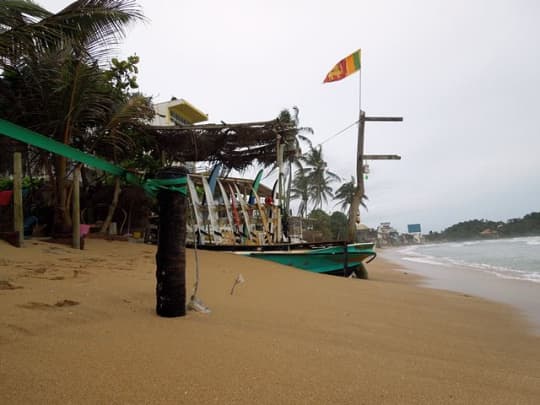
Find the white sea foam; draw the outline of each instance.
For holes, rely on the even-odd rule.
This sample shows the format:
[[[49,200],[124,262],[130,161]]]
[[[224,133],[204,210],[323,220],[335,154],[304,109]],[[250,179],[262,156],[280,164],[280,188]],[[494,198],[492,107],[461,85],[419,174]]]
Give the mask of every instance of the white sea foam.
[[[467,242],[463,242],[463,245],[466,246],[471,246],[476,245],[482,242],[480,241],[469,241]]]
[[[403,254],[408,254],[415,253],[418,248],[420,245],[413,245],[409,246],[403,247],[398,250],[398,253]],[[422,245],[420,246],[426,247],[431,245]]]
[[[429,264],[440,266],[449,266],[443,262],[436,260],[433,258],[417,256],[405,256],[407,257],[402,257],[402,260],[404,260],[418,263]]]

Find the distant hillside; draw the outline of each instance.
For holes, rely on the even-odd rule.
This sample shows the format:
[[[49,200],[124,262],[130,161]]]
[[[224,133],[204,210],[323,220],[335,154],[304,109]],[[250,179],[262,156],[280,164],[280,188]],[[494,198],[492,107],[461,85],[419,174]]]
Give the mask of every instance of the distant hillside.
[[[467,240],[485,238],[495,238],[540,235],[540,212],[534,212],[526,215],[522,218],[511,219],[505,222],[498,222],[487,220],[470,220],[453,225],[441,232],[431,232],[427,235],[425,235],[425,239],[429,241],[448,241]]]

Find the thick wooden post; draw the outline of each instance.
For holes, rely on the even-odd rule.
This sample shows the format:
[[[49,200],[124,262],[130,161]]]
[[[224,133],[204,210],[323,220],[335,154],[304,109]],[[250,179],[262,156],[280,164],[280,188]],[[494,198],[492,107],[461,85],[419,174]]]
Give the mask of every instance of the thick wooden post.
[[[13,178],[13,195],[14,209],[13,213],[14,223],[14,231],[18,232],[16,245],[22,248],[24,240],[24,218],[23,207],[22,184],[22,156],[20,152],[15,152],[13,156],[14,171]]]
[[[362,198],[364,194],[363,160],[364,148],[364,142],[365,112],[360,111],[358,130],[357,151],[356,180],[357,182],[355,194],[354,193],[349,211],[348,232],[348,241],[352,242],[356,241],[356,220],[359,215],[359,207],[362,201]]]
[[[72,205],[72,247],[75,249],[81,249],[80,221],[80,187],[79,183],[80,173],[80,168],[78,165],[73,172]]]
[[[356,240],[356,219],[360,219],[360,206],[365,193],[363,165],[365,160],[399,160],[402,158],[398,155],[364,155],[364,136],[365,122],[368,121],[391,122],[399,122],[403,121],[403,117],[370,117],[366,116],[364,111],[360,110],[358,125],[357,158],[357,164],[356,168],[357,180],[356,190],[353,196],[349,212],[348,234],[348,238],[351,242]]]
[[[156,312],[159,316],[172,317],[184,316],[186,312],[185,262],[186,216],[186,196],[176,191],[162,190],[158,192],[159,214],[158,246],[156,256],[156,278],[157,282],[156,289]],[[159,170],[156,176],[157,179],[173,179],[185,177],[188,172],[184,167],[172,167]]]

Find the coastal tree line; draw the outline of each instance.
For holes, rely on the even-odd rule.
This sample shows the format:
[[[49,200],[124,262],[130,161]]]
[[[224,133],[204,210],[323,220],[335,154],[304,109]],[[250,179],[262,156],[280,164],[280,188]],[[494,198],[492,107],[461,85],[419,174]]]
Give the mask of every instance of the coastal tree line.
[[[482,219],[477,219],[460,222],[451,226],[440,232],[431,232],[425,236],[426,240],[435,242],[440,241],[450,241],[473,240],[481,238],[507,237],[528,236],[535,236],[540,235],[540,212],[532,212],[520,218],[516,218],[510,219],[505,222]]]

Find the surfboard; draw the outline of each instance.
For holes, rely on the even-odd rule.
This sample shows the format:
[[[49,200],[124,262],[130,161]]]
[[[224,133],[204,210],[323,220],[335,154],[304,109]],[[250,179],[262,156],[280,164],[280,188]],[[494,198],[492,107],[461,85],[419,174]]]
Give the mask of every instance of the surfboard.
[[[210,236],[212,240],[216,243],[220,243],[222,239],[222,235],[219,228],[218,219],[218,214],[217,207],[214,200],[209,184],[206,177],[202,176],[202,183],[206,198],[206,205],[208,209],[208,216],[210,223]]]
[[[235,245],[236,241],[236,237],[237,232],[235,232],[235,227],[231,210],[231,204],[224,187],[222,183],[218,178],[217,180],[217,184],[219,187],[224,204],[228,221],[229,225],[230,225],[231,231],[233,234],[233,242]]]
[[[252,192],[255,198],[255,204],[257,207],[261,220],[263,227],[264,234],[267,241],[270,245],[272,242],[272,236],[270,232],[268,219],[264,207],[261,205],[260,200],[258,196],[256,191],[252,188]]]
[[[242,225],[239,213],[237,208],[236,199],[234,192],[231,186],[229,184],[228,186],[231,197],[231,207],[234,221],[236,226],[236,230],[237,234],[246,237],[249,236],[242,233]]]
[[[212,169],[210,173],[208,181],[211,192],[212,190],[212,195],[214,195],[217,181],[220,173],[221,171],[222,165],[218,162]]]
[[[203,219],[201,211],[201,204],[194,184],[192,180],[188,174],[187,179],[187,183],[191,200],[192,205],[197,227],[198,239],[198,244],[205,244],[205,240],[204,235],[207,235],[203,228]]]
[[[256,234],[254,234],[251,230],[250,220],[248,212],[248,208],[246,203],[244,199],[241,196],[238,186],[234,183],[235,190],[238,196],[238,200],[240,201],[240,205],[242,213],[244,218],[244,223],[245,227],[244,234],[245,232],[247,238],[253,240],[254,238],[256,242]]]
[[[263,173],[263,169],[261,169],[258,173],[256,177],[253,182],[252,187],[248,201],[248,205],[253,205],[255,202],[255,195],[258,191],[258,190]]]

